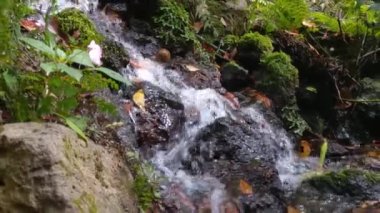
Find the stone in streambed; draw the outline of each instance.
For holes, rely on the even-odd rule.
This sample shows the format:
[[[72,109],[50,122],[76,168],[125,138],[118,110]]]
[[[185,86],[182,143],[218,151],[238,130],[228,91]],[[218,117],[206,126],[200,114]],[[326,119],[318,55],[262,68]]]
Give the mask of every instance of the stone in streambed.
[[[107,149],[88,140],[87,147],[84,141],[79,139],[73,131],[61,125],[44,123],[15,123],[3,125],[0,131],[0,212],[87,212],[138,212],[133,196],[127,188],[132,187],[132,177],[128,168],[116,150]]]
[[[237,91],[242,89],[248,86],[249,81],[248,76],[248,70],[245,69],[237,64],[233,62],[232,62],[225,64],[221,69],[221,80],[220,80],[223,87],[230,91]]]

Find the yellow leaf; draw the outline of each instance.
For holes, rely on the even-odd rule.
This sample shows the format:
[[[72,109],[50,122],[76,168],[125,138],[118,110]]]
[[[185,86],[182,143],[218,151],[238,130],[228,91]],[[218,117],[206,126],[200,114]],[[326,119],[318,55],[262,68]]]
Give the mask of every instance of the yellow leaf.
[[[140,89],[136,92],[135,92],[132,98],[134,102],[141,110],[145,111],[145,97],[144,93],[142,89]]]
[[[251,195],[253,194],[253,190],[251,185],[245,181],[244,180],[240,180],[239,186],[240,190],[242,193],[243,194],[247,195]]]
[[[300,143],[300,148],[299,153],[300,157],[308,157],[310,155],[311,151],[311,146],[309,142],[305,140],[301,140]]]

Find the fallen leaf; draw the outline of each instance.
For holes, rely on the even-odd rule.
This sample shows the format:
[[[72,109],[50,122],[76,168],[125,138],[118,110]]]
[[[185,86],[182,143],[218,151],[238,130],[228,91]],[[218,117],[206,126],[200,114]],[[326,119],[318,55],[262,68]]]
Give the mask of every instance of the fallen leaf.
[[[311,144],[306,140],[301,140],[300,142],[300,146],[299,153],[300,157],[306,157],[310,156],[311,150]]]
[[[302,22],[303,26],[306,26],[304,27],[315,29],[317,26],[315,23],[309,20],[303,20]]]
[[[34,31],[40,28],[41,27],[38,23],[38,22],[34,20],[23,19],[21,20],[20,21],[20,26],[22,27],[28,31]]]
[[[220,20],[222,24],[226,27],[227,27],[227,24],[223,17],[221,17]]]
[[[186,69],[191,72],[195,72],[201,70],[193,65],[185,65]]]
[[[375,150],[367,152],[367,156],[372,158],[376,158],[380,159],[380,150]]]
[[[262,104],[263,106],[267,108],[271,108],[272,106],[272,101],[263,93],[256,90],[246,90],[247,94],[247,96]]]
[[[251,185],[245,181],[244,180],[240,180],[239,184],[239,188],[242,193],[242,194],[247,195],[251,195],[253,194],[253,190]]]
[[[93,64],[98,65],[96,66],[101,66],[102,64],[101,60],[102,56],[102,50],[100,46],[99,46],[93,39],[88,46],[89,56]]]
[[[296,208],[292,206],[288,206],[287,209],[287,213],[301,213],[299,212],[301,211]]]
[[[204,24],[201,22],[195,22],[193,25],[193,27],[196,33],[197,33],[203,28]]]
[[[141,110],[145,111],[145,97],[144,93],[142,89],[140,89],[136,92],[135,92],[132,98],[134,102]]]
[[[234,94],[230,92],[226,92],[224,95],[225,98],[230,102],[232,107],[235,109],[236,109],[240,108],[240,104],[239,103],[238,98],[236,98]]]

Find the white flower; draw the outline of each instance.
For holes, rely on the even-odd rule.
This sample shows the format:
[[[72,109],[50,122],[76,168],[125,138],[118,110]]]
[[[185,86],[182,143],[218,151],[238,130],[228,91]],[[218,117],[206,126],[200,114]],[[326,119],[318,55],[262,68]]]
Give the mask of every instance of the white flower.
[[[88,46],[88,50],[89,56],[94,65],[101,66],[102,64],[101,58],[102,56],[102,50],[100,46],[99,46],[93,39]]]

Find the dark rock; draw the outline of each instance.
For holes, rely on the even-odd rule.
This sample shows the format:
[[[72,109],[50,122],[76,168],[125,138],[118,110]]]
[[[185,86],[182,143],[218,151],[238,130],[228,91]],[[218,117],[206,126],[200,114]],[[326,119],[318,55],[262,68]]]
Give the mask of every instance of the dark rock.
[[[114,41],[109,40],[105,40],[101,45],[103,52],[102,60],[103,62],[103,66],[111,69],[117,71],[127,66],[129,62],[129,57],[128,55],[125,51],[121,44]]]
[[[349,154],[349,150],[343,146],[338,143],[330,141],[328,145],[327,155],[328,157],[343,156]]]
[[[189,157],[182,162],[183,167],[193,175],[209,174],[217,178],[227,186],[227,191],[234,197],[238,197],[241,202],[245,212],[283,212],[284,206],[284,199],[281,185],[275,165],[276,158],[281,150],[281,142],[276,140],[279,136],[270,137],[259,129],[262,128],[269,128],[266,123],[261,123],[261,120],[255,120],[242,113],[236,121],[229,118],[219,118],[213,123],[203,129],[196,137],[195,142],[189,149]],[[244,180],[252,186],[254,190],[253,196],[242,194],[239,190],[239,180]]]
[[[230,91],[237,91],[242,89],[248,85],[248,70],[245,69],[241,67],[238,64],[232,62],[225,64],[221,69],[221,83],[223,87]]]
[[[217,90],[221,89],[221,85],[219,80],[220,78],[220,74],[218,70],[214,67],[207,67],[199,65],[195,60],[191,59],[186,59],[174,58],[171,62],[167,67],[168,68],[174,70],[180,74],[186,84],[187,85],[196,89],[201,89],[212,88]],[[196,71],[189,71],[186,67],[186,65],[192,65],[200,69]]]
[[[368,103],[364,102],[362,103],[358,103],[357,108],[358,113],[358,117],[361,122],[370,132],[374,138],[380,138],[380,133],[378,127],[377,129],[380,119],[380,103],[376,102]],[[365,100],[372,100],[380,98],[380,79],[375,79],[365,78],[360,82],[363,87],[358,99]]]
[[[137,141],[140,146],[167,143],[171,139],[176,136],[177,133],[181,132],[185,117],[183,104],[180,102],[180,98],[157,87],[147,82],[141,84],[145,95],[145,106],[146,112],[141,111],[136,116],[136,123],[135,128],[137,135]]]

